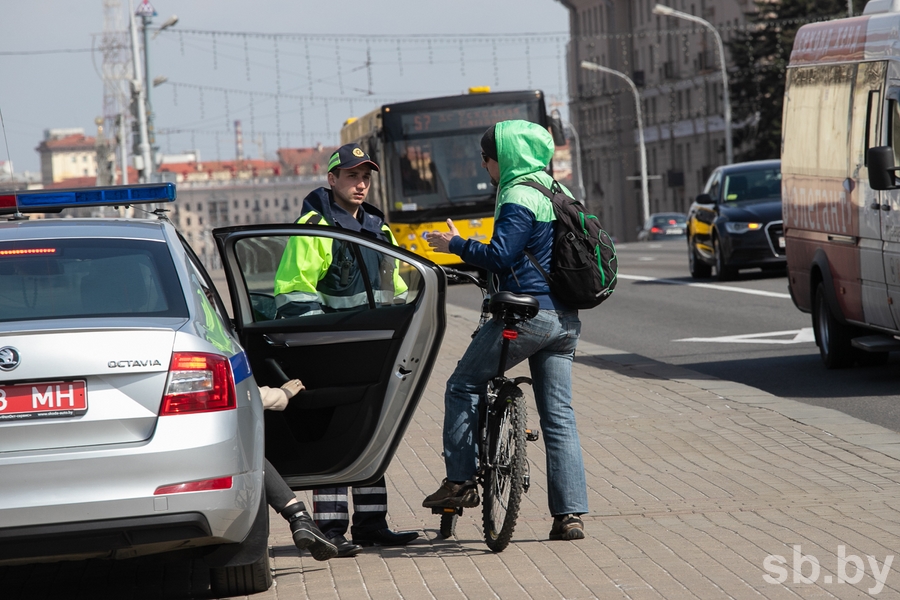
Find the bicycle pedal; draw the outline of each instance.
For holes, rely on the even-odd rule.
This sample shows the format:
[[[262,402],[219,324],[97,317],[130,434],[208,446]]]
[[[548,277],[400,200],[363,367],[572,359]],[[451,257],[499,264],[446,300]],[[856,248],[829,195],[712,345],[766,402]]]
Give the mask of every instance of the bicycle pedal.
[[[540,437],[540,430],[525,429],[525,434],[526,440],[531,442],[538,441]]]

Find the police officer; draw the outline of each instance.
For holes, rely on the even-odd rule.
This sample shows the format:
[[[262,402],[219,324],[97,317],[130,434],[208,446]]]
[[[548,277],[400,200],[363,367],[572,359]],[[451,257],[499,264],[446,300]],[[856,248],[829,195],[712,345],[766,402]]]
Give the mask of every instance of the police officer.
[[[359,269],[353,249],[349,244],[326,237],[293,236],[287,244],[277,271],[274,286],[277,318],[288,318],[357,308],[368,304],[365,276],[379,304],[403,302],[408,288],[399,273],[398,262],[368,248],[358,247],[366,269]],[[396,245],[396,241],[385,222],[383,213],[365,201],[370,189],[372,173],[379,171],[378,165],[356,144],[345,144],[330,157],[328,175],[329,188],[321,187],[311,192],[304,200],[302,214],[297,223],[325,225],[357,232],[366,232],[381,240]],[[351,544],[345,537],[349,523],[348,488],[317,489],[313,491],[314,518],[322,532],[337,546],[339,558],[355,556],[366,545],[405,545],[419,536],[417,531],[393,531],[386,525],[387,497],[384,477],[370,486],[352,489],[354,507]]]

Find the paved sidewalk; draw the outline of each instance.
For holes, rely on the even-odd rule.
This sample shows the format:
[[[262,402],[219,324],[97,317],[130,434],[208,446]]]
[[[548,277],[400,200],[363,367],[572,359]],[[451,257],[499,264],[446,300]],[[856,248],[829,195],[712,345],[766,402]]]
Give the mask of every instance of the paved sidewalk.
[[[543,444],[528,445],[533,487],[524,499],[513,541],[504,553],[490,553],[481,538],[480,509],[469,510],[459,519],[455,537],[445,540],[438,535],[438,518],[420,506],[423,497],[437,488],[445,472],[440,454],[444,383],[466,347],[478,316],[475,312],[448,305],[448,326],[441,355],[416,415],[388,471],[389,523],[395,529],[418,529],[422,537],[404,548],[372,548],[353,558],[317,563],[306,553],[299,558],[283,520],[273,513],[270,542],[276,586],[252,599],[518,598],[667,598],[900,598],[900,562],[890,563],[900,544],[900,435],[830,410],[781,399],[746,386],[707,378],[697,373],[581,342],[573,370],[575,405],[587,472],[591,512],[584,516],[587,540],[550,543]],[[532,400],[529,423],[538,427]],[[298,493],[311,506],[309,492]]]

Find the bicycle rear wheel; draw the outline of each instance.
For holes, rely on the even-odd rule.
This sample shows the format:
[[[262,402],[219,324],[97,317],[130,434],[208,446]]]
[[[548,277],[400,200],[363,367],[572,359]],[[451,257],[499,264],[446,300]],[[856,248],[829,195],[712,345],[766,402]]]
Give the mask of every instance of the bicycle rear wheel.
[[[505,410],[489,416],[489,429],[491,456],[483,478],[483,521],[485,541],[489,548],[496,552],[503,551],[510,542],[516,523],[527,470],[525,426],[526,420],[526,410],[523,393],[515,388],[511,393],[498,396],[501,401],[505,398],[506,406]]]

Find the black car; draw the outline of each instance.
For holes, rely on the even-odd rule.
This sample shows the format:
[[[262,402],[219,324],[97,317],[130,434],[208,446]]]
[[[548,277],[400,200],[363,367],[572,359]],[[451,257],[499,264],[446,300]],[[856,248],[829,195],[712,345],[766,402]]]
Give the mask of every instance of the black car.
[[[698,195],[689,210],[687,228],[689,268],[693,278],[709,278],[714,266],[718,280],[726,280],[735,276],[740,269],[759,268],[766,270],[783,270],[786,266],[785,246],[782,216],[780,160],[770,160],[740,163],[718,167],[711,175],[702,194]]]
[[[686,215],[679,213],[653,213],[646,221],[643,228],[638,232],[638,241],[655,241],[667,239],[684,239],[686,230]]]

